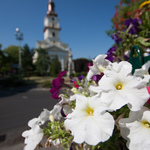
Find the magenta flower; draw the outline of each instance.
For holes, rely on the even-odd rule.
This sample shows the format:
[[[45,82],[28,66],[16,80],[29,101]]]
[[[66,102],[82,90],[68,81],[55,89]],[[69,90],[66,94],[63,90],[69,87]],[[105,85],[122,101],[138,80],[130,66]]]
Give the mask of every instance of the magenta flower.
[[[148,92],[150,96],[150,86],[146,87],[148,91]],[[149,105],[150,103],[150,97],[147,102]]]
[[[89,62],[86,67],[87,67],[88,72],[87,70],[88,73],[89,70],[89,66],[93,66],[94,65]]]
[[[79,85],[74,81],[73,80],[74,87],[78,89],[79,87]]]
[[[53,79],[52,84],[53,87],[52,87],[50,91],[51,95],[51,98],[58,99],[60,99],[58,96],[61,89],[65,87],[70,88],[70,86],[64,83],[64,78],[62,78],[65,73],[66,75],[66,71],[62,71],[62,73],[61,71],[56,79]]]

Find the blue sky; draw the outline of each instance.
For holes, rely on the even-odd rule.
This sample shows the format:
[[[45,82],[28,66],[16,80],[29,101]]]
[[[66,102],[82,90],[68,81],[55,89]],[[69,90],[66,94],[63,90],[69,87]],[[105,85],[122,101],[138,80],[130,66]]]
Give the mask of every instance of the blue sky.
[[[60,26],[62,29],[60,32],[60,40],[65,43],[69,44],[69,46],[72,51],[73,55],[73,59],[80,58],[86,58],[91,59],[98,55],[98,54],[102,54],[106,53],[108,49],[112,46],[114,42],[104,31],[111,29],[112,22],[110,21],[113,16],[115,12],[115,5],[119,5],[118,4],[120,0],[53,0],[55,3],[55,10],[60,20]],[[2,50],[10,45],[18,45],[18,41],[16,39],[14,34],[16,28],[20,28],[20,29],[23,34],[23,41],[20,42],[22,47],[25,43],[29,45],[30,48],[36,48],[36,41],[45,39],[44,38],[43,30],[44,26],[43,22],[47,11],[48,0],[1,0],[0,7],[0,42],[2,45]]]

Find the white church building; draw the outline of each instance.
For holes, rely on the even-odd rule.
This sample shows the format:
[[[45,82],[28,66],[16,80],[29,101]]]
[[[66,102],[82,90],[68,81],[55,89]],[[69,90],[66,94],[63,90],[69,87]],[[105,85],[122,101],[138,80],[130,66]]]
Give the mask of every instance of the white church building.
[[[66,69],[65,68],[69,67],[68,69],[69,73],[68,71],[69,74],[73,72],[71,71],[75,69],[74,68],[72,62],[72,53],[69,48],[68,44],[64,43],[60,41],[59,33],[61,29],[59,23],[59,19],[57,18],[57,14],[55,11],[55,5],[53,1],[54,0],[49,0],[48,5],[48,10],[46,15],[44,19],[44,31],[43,29],[44,35],[44,40],[36,42],[36,47],[38,48],[42,48],[47,50],[50,57],[50,60],[53,60],[56,56],[57,55],[59,60],[61,64],[61,69],[62,71]],[[38,57],[38,53],[36,51],[33,57],[33,63],[35,63],[37,61]]]

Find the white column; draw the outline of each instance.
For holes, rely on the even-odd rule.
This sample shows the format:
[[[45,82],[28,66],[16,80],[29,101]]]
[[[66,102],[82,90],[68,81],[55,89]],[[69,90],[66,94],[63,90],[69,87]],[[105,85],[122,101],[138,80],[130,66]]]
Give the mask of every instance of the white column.
[[[61,71],[64,71],[64,59],[62,55],[61,58]]]

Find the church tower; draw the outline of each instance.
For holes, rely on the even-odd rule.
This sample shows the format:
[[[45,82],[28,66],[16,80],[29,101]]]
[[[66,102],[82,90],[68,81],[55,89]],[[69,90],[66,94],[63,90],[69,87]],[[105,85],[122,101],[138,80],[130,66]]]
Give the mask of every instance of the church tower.
[[[57,13],[55,11],[55,5],[53,1],[54,0],[49,0],[48,7],[47,15],[46,16],[44,20],[44,40],[48,40],[47,39],[53,42],[54,43],[59,41],[60,40],[59,37],[59,31],[61,30],[59,24],[59,19],[57,17]]]
[[[36,42],[36,47],[38,48],[42,48],[47,50],[50,57],[50,61],[52,61],[56,56],[57,55],[59,60],[61,64],[61,71],[66,70],[67,67],[68,69],[68,63],[70,59],[69,55],[70,51],[68,44],[61,42],[59,35],[59,33],[61,30],[59,23],[59,19],[56,17],[58,16],[56,12],[55,11],[55,4],[53,0],[49,0],[48,5],[48,9],[46,15],[44,19],[44,31],[43,29],[44,35],[44,40]],[[38,58],[38,54],[36,51],[35,54],[33,57],[33,62],[34,64],[37,60]]]

